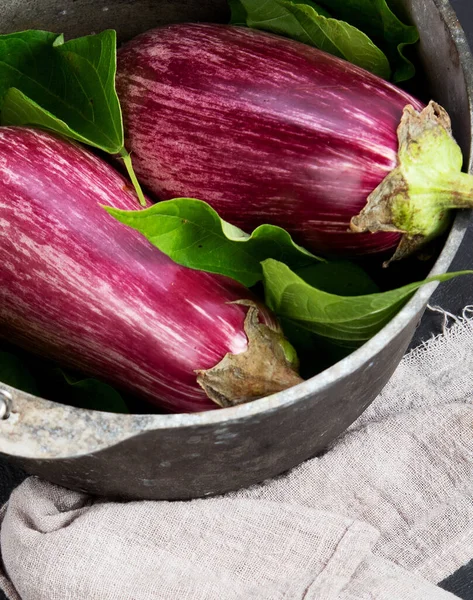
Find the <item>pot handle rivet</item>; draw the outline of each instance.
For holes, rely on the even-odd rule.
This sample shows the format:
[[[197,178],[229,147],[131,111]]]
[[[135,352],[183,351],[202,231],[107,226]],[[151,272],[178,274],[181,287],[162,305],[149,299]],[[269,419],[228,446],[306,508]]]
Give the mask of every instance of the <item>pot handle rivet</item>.
[[[12,395],[8,391],[0,389],[0,420],[4,420],[8,419],[11,413],[12,405]]]

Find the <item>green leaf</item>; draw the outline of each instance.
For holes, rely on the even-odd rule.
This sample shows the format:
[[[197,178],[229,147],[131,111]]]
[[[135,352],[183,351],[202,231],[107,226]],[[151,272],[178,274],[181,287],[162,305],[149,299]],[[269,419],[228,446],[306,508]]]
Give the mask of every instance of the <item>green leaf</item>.
[[[345,296],[358,296],[376,293],[380,291],[377,285],[366,272],[364,269],[352,262],[339,260],[341,261],[325,262],[317,263],[312,265],[294,270],[298,276],[311,286],[328,293]]]
[[[64,396],[64,401],[77,407],[86,409],[95,410],[113,413],[129,413],[128,407],[120,394],[111,386],[99,380],[92,378],[83,378],[67,373],[61,369],[57,368],[54,372],[61,380]]]
[[[120,107],[115,88],[116,56],[116,31],[108,30],[97,35],[87,36],[54,46],[49,36],[50,45],[43,44],[39,52],[32,49],[28,33],[36,40],[36,32],[23,32],[21,43],[15,39],[15,47],[19,43],[25,47],[15,50],[4,36],[0,39],[0,80],[8,77],[8,89],[2,95],[2,123],[8,125],[35,125],[43,127],[112,153],[119,153],[123,147],[123,127]],[[11,53],[16,52],[17,64],[12,65]]]
[[[246,25],[247,12],[242,4],[242,0],[228,0],[231,11],[231,15],[230,24],[235,25]],[[294,4],[304,4],[311,7],[320,15],[324,16],[328,18],[331,17],[330,13],[322,7],[316,3],[311,0],[288,0]]]
[[[399,82],[409,79],[415,75],[415,66],[404,56],[404,49],[409,45],[416,43],[420,39],[416,27],[407,25],[401,22],[399,18],[393,13],[386,0],[319,0],[319,2],[329,9],[335,16],[348,22],[370,36],[386,53],[393,68],[393,81]]]
[[[315,4],[298,3],[287,0],[239,0],[240,6],[233,9],[233,14],[236,19],[241,19],[244,13],[246,24],[250,27],[267,31],[288,37],[301,42],[318,48],[336,56],[343,58],[380,76],[388,79],[391,73],[388,60],[384,53],[372,42],[368,36],[348,23],[321,15],[314,9]]]
[[[290,0],[293,4],[304,5],[308,6],[313,8],[317,14],[331,19],[332,15],[330,13],[321,6],[315,2],[311,0]]]
[[[246,25],[247,13],[245,9],[240,0],[228,0],[229,5],[231,10],[230,24],[235,25]]]
[[[119,221],[139,231],[154,245],[176,262],[187,267],[228,276],[249,287],[262,279],[261,261],[271,257],[284,262],[294,268],[300,268],[321,260],[293,242],[291,237],[284,229],[270,225],[261,225],[250,236],[238,228],[222,220],[208,204],[200,200],[185,198],[180,198],[158,203],[147,209],[135,211],[124,211],[108,207],[103,207]]]
[[[310,331],[283,317],[279,317],[279,321],[288,339],[296,350],[300,360],[300,374],[304,379],[308,379],[339,361],[358,347],[357,343],[347,343],[320,337]],[[336,261],[315,264],[295,271],[295,273],[309,285],[322,291],[341,296],[357,296],[378,293],[380,289],[362,267],[347,261]]]
[[[46,32],[32,30],[13,34],[0,36],[0,99],[1,121],[2,125],[35,126],[46,129],[113,154],[121,154],[142,205],[146,204],[140,187],[134,175],[129,156],[124,147],[124,136],[122,114],[115,88],[116,62],[116,32],[111,30],[65,42],[63,36]]]
[[[18,83],[24,81],[26,85],[33,85],[29,78],[35,78],[47,69],[44,64],[51,52],[52,47],[61,37],[54,33],[36,30],[32,30],[4,35],[0,35],[0,103],[2,102],[7,91],[10,87],[18,86]]]
[[[375,335],[388,323],[420,286],[433,281],[446,281],[460,275],[473,274],[473,270],[436,276],[421,282],[412,283],[395,290],[353,297],[331,294],[311,286],[285,265],[272,259],[263,262],[264,284],[267,304],[279,317],[303,330],[352,348],[361,345]]]
[[[0,382],[4,383],[18,389],[31,394],[37,394],[38,390],[35,379],[28,367],[24,363],[21,358],[10,352],[4,351],[0,351]]]

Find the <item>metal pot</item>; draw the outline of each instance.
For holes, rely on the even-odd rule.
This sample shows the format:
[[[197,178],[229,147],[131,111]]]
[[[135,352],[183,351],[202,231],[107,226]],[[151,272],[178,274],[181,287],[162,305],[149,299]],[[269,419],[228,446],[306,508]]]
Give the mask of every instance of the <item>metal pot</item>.
[[[0,384],[0,452],[9,459],[29,472],[70,488],[108,496],[154,499],[185,499],[219,493],[250,485],[283,472],[320,452],[352,423],[368,406],[387,382],[405,351],[436,284],[429,284],[421,289],[394,319],[377,335],[353,354],[314,378],[286,391],[246,405],[199,414],[163,415],[118,415],[78,409],[44,400]],[[228,18],[225,0],[35,0],[7,0],[0,5],[0,33],[30,28],[47,29],[75,36],[114,27],[122,40],[159,24],[183,21],[224,21]],[[452,117],[455,134],[466,156],[471,154],[473,63],[463,32],[447,0],[398,0],[406,17],[418,26],[421,36],[418,55],[431,95],[447,109]],[[458,215],[433,272],[437,274],[447,270],[462,240],[469,218],[469,212]]]

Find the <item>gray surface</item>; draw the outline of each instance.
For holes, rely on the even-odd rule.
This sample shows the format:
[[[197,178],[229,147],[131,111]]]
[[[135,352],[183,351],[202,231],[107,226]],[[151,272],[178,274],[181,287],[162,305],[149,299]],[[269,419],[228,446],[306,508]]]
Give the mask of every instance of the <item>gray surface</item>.
[[[45,29],[64,33],[68,38],[98,32],[111,27],[117,28],[119,40],[126,40],[152,27],[163,24],[186,21],[190,22],[203,21],[224,21],[228,19],[229,12],[226,1],[210,0],[91,0],[3,0],[0,5],[0,16],[5,15],[0,21],[0,32],[8,32],[26,29]]]

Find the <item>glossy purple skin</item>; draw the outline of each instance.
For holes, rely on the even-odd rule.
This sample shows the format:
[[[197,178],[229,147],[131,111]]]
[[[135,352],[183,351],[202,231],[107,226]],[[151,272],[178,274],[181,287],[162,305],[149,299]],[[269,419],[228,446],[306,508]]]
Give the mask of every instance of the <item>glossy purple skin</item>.
[[[174,412],[191,412],[216,408],[196,382],[194,370],[214,367],[228,352],[237,353],[247,350],[247,339],[243,327],[246,308],[228,302],[252,297],[246,289],[229,279],[187,269],[174,263],[137,232],[116,221],[100,205],[137,210],[139,206],[126,181],[109,165],[80,147],[40,131],[16,128],[0,128],[0,335],[31,350],[130,390],[150,401]]]
[[[404,107],[409,103],[420,109],[422,104],[394,86],[347,62],[305,45],[280,37],[245,28],[202,24],[185,24],[158,28],[137,37],[119,51],[117,87],[124,114],[128,148],[132,151],[135,169],[143,183],[161,199],[185,196],[207,201],[227,220],[248,231],[265,222],[285,227],[297,241],[316,252],[350,255],[378,252],[394,247],[400,238],[396,233],[356,234],[348,232],[350,219],[362,209],[369,194],[395,166],[398,145],[396,131]]]

